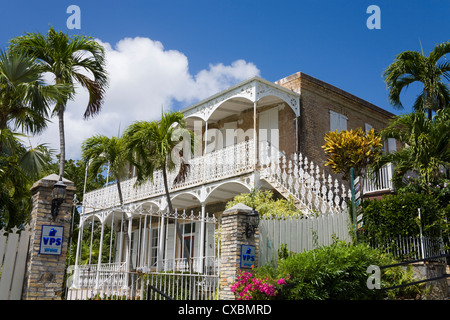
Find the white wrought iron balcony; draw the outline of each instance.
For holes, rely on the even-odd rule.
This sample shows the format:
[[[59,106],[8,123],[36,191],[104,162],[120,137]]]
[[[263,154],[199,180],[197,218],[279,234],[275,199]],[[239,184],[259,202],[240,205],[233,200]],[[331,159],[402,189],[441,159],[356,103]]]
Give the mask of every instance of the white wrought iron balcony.
[[[184,182],[173,185],[173,182],[177,174],[178,169],[168,174],[169,191],[179,190],[182,189],[250,172],[254,169],[255,160],[254,153],[254,140],[248,140],[226,148],[218,150],[190,160],[190,171]],[[165,193],[163,179],[162,171],[159,170],[154,172],[153,182],[147,182],[140,185],[136,185],[136,178],[132,178],[122,182],[121,186],[123,198],[125,204],[154,197]],[[116,183],[87,193],[84,196],[83,203],[85,207],[85,214],[99,209],[105,209],[120,206],[119,198]]]
[[[367,178],[363,179],[363,194],[367,195],[372,193],[383,192],[393,191],[394,189],[392,181],[394,169],[394,164],[390,163],[381,168],[378,173],[377,179],[371,178]]]

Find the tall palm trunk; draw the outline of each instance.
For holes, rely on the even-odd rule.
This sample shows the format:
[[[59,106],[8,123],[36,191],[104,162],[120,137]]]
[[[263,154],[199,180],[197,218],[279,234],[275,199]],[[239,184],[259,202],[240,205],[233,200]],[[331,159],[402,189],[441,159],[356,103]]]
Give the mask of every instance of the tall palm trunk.
[[[187,243],[182,238],[182,233],[178,224],[179,223],[175,223],[176,233],[179,240],[182,245],[184,243],[183,247],[184,249],[184,253],[187,258],[188,263],[189,267],[190,273],[192,273],[192,263],[189,248]],[[162,173],[163,173],[163,178],[165,191],[168,204],[169,210],[170,213],[174,213],[172,203],[170,198],[170,194],[168,188],[166,166],[164,162]]]
[[[58,113],[60,141],[60,159],[59,176],[62,178],[64,176],[65,164],[65,144],[64,123],[64,107],[62,104],[58,104],[57,107]]]

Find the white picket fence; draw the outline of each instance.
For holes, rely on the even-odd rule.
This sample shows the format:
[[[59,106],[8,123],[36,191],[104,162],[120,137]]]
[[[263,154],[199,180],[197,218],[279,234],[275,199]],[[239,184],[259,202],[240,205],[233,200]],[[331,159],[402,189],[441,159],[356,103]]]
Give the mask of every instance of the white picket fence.
[[[0,230],[0,300],[21,300],[22,290],[25,272],[27,255],[30,237],[31,233],[28,227],[19,232],[18,228],[14,227],[9,234],[4,229]]]
[[[277,259],[278,251],[282,244],[286,245],[288,250],[297,253],[314,249],[316,246],[328,245],[332,244],[334,238],[349,242],[351,241],[350,231],[350,221],[348,212],[344,210],[337,213],[323,214],[317,217],[310,216],[308,217],[270,218],[261,220],[259,227],[259,267],[263,265]]]

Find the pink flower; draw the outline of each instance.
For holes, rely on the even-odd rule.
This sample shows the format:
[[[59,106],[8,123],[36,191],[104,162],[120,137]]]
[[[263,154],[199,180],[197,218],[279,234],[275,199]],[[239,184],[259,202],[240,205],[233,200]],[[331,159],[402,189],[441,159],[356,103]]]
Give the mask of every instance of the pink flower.
[[[286,282],[284,278],[282,278],[278,280],[277,283],[278,285],[282,285],[286,284]]]

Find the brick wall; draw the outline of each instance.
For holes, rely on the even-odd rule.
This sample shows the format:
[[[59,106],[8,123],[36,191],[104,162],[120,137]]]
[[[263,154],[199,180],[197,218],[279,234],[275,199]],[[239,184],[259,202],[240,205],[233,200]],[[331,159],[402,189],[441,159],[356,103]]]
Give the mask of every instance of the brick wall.
[[[390,119],[395,115],[338,88],[319,80],[300,72],[275,82],[278,84],[301,94],[300,101],[300,114],[298,135],[300,151],[309,159],[314,160],[317,164],[323,168],[326,157],[322,147],[324,144],[324,135],[330,131],[330,110],[341,114],[347,117],[347,130],[359,128],[360,126],[364,131],[366,123],[370,124],[375,130],[379,130],[385,127]]]

